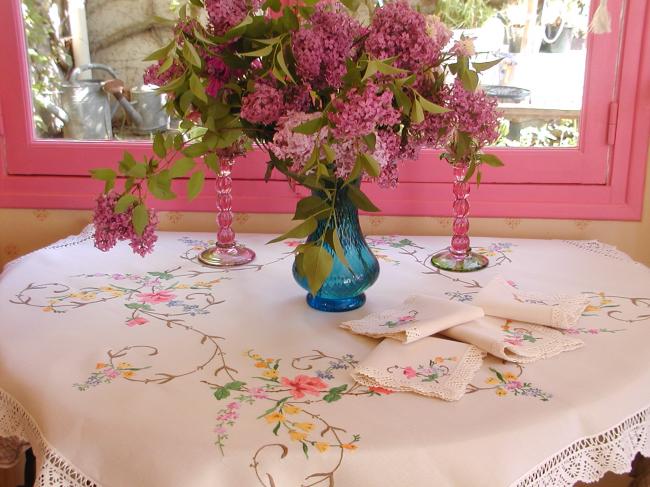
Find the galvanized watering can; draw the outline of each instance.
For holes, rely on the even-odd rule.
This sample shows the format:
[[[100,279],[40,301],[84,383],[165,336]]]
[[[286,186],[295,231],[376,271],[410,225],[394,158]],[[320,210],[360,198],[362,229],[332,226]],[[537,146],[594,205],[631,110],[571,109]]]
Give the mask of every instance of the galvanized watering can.
[[[141,92],[134,90],[137,109],[123,96],[124,84],[118,79],[115,71],[107,65],[93,63],[75,68],[70,75],[69,81],[63,83],[60,96],[61,107],[51,104],[45,107],[64,123],[64,137],[68,139],[87,140],[109,140],[113,138],[112,125],[111,121],[117,109],[121,106],[133,123],[137,132],[146,133],[168,129],[169,118],[164,111],[164,95],[151,90]],[[108,72],[113,79],[107,80],[89,80],[79,79],[80,74],[88,70],[100,70]],[[111,93],[119,102],[111,107],[110,98]]]

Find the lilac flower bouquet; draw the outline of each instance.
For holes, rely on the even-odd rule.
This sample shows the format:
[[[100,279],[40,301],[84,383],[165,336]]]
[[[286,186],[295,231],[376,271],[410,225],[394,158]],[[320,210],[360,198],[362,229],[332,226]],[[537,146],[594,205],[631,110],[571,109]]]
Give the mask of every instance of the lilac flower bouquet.
[[[172,180],[186,178],[189,199],[199,194],[207,172],[218,172],[220,158],[241,155],[255,145],[269,154],[268,175],[275,169],[314,193],[298,202],[295,218],[302,223],[277,239],[308,237],[321,224],[331,229],[295,248],[299,274],[306,276],[313,294],[321,288],[337,257],[344,263],[335,215],[336,194],[345,187],[352,204],[364,211],[379,211],[359,187],[358,180],[370,180],[387,189],[397,186],[399,161],[417,158],[421,148],[442,148],[447,161],[469,164],[468,179],[482,163],[501,165],[499,160],[480,151],[498,137],[496,103],[478,89],[479,73],[499,62],[472,63],[473,47],[470,39],[451,42],[451,31],[435,17],[425,16],[400,0],[369,8],[357,0],[288,0],[191,0],[179,9],[173,41],[149,57],[156,62],[145,74],[145,82],[158,85],[170,97],[169,110],[182,120],[180,134],[155,137],[154,156],[138,163],[127,153],[117,169],[95,169],[93,175],[107,182],[96,213],[96,244],[105,251],[119,239],[131,239],[134,250],[144,255],[154,245],[155,212],[145,205],[146,192],[159,199],[173,199]],[[120,192],[113,188],[118,172],[127,182]],[[355,15],[361,4],[367,15]]]

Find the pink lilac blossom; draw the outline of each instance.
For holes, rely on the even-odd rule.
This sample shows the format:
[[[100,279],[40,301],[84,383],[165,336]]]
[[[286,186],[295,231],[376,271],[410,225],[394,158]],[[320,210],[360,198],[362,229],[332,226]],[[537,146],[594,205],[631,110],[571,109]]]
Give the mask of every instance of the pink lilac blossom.
[[[161,60],[156,63],[146,68],[143,77],[144,84],[149,84],[157,86],[163,86],[182,75],[185,69],[178,61],[174,61],[171,67],[165,71],[161,73],[160,68],[165,60]]]
[[[343,179],[347,178],[353,169],[356,161],[357,156],[359,153],[367,151],[368,147],[361,139],[349,139],[335,143],[332,147],[335,153],[335,170],[336,176]]]
[[[377,160],[381,168],[380,174],[377,180],[378,185],[383,188],[393,188],[397,187],[398,179],[398,169],[397,165],[400,152],[400,136],[393,132],[385,130],[381,130],[377,132],[375,149],[372,156]],[[414,317],[408,316],[406,320],[410,320]]]
[[[376,10],[371,24],[370,31],[365,43],[366,50],[373,58],[382,59],[395,57],[394,66],[414,71],[433,66],[438,62],[442,50],[450,38],[450,34],[435,22],[428,25],[425,17],[411,8],[405,1],[397,1],[388,4]]]
[[[450,51],[459,56],[465,56],[467,57],[474,56],[476,53],[473,39],[464,37],[458,41],[456,41]]]
[[[218,92],[225,84],[229,82],[234,73],[234,72],[230,67],[226,65],[220,56],[214,55],[206,58],[206,69],[208,77],[208,84],[206,88],[206,92],[209,96],[216,97]]]
[[[296,71],[303,81],[310,83],[318,88],[340,88],[342,84],[342,79],[346,72],[346,60],[356,54],[355,41],[366,31],[360,24],[336,5],[332,6],[328,1],[317,4],[315,13],[310,18],[311,26],[304,26],[292,35],[292,50],[296,63]]]
[[[205,4],[212,33],[218,36],[225,34],[229,30],[239,24],[246,16],[249,10],[255,10],[259,8],[261,4],[261,0],[254,0],[250,3],[245,0],[206,0]]]
[[[277,121],[282,115],[284,111],[284,99],[283,94],[279,89],[267,84],[257,82],[255,86],[255,91],[247,95],[242,99],[241,116],[244,119],[252,123],[256,123],[268,125]]]
[[[334,136],[340,139],[347,139],[366,135],[375,132],[377,126],[391,126],[400,122],[400,112],[392,106],[393,94],[388,90],[383,91],[373,83],[368,83],[362,92],[355,88],[350,90],[347,95],[347,100],[336,99],[331,102],[336,111],[328,113],[328,118],[334,125],[332,132]]]
[[[303,123],[321,116],[321,112],[310,113],[294,112],[280,118],[277,125],[277,129],[274,135],[273,140],[269,145],[270,150],[280,159],[290,159],[293,163],[290,169],[294,172],[300,172],[309,159],[317,142],[323,140],[325,136],[325,129],[309,135],[297,133],[293,131],[294,128]]]
[[[291,84],[284,89],[284,106],[285,114],[292,112],[306,112],[310,109],[312,100],[310,92],[312,87],[308,84],[297,85]]]
[[[497,105],[496,99],[488,96],[482,91],[471,92],[465,89],[460,81],[456,80],[451,93],[447,106],[453,111],[457,128],[460,131],[468,133],[476,142],[480,146],[487,145],[496,141],[498,137],[498,120],[499,114],[496,109]]]
[[[94,237],[95,247],[106,252],[116,245],[117,241],[130,239],[130,245],[135,252],[142,256],[152,251],[157,238],[154,230],[158,220],[154,210],[149,210],[149,222],[141,236],[136,234],[132,221],[132,210],[130,209],[122,213],[116,214],[114,208],[121,195],[115,192],[99,195],[93,217],[95,229]]]

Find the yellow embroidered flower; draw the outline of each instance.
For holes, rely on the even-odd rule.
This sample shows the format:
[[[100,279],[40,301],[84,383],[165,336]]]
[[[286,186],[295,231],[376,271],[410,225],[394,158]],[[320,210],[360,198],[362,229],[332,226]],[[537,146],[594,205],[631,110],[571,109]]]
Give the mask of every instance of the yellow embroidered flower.
[[[274,412],[265,416],[265,418],[269,424],[284,421],[285,418],[283,414],[279,412]]]
[[[115,297],[119,297],[124,295],[125,293],[122,291],[118,290],[114,290],[110,292],[111,296]]]
[[[54,310],[55,309],[51,306],[49,306],[42,308],[42,311],[45,312],[53,312]]]
[[[356,450],[358,447],[355,445],[351,443],[346,443],[341,445],[341,448],[352,451]]]
[[[309,432],[313,430],[314,426],[312,423],[304,422],[302,423],[294,423],[294,425],[295,427],[304,431]]]
[[[282,409],[284,413],[292,415],[300,413],[302,410],[298,407],[290,404],[286,404]]]
[[[100,290],[104,292],[109,292],[114,290],[114,288],[110,286],[105,286],[100,288]]]
[[[329,449],[329,445],[328,443],[320,442],[316,442],[314,445],[315,448],[321,453],[326,451]]]
[[[305,433],[293,430],[289,430],[289,435],[292,441],[303,441],[307,438],[307,434]]]
[[[507,372],[503,374],[504,379],[508,381],[512,381],[517,379],[517,376],[514,374],[510,372]]]
[[[99,361],[96,365],[96,369],[102,369],[108,366],[107,364],[100,362]]]
[[[434,361],[436,364],[440,364],[444,363],[444,359],[445,360],[443,357],[437,356],[439,357],[435,357]]]
[[[493,377],[488,377],[485,382],[488,384],[493,385],[497,384],[500,382],[497,378]]]
[[[505,389],[501,388],[497,388],[496,390],[496,394],[499,396],[505,396],[507,395],[507,391]]]
[[[199,281],[194,284],[195,287],[201,287],[210,288],[211,286],[211,284],[207,282],[203,281]]]
[[[177,284],[175,287],[175,289],[187,289],[190,287],[186,284]]]
[[[277,379],[278,377],[278,372],[275,370],[267,370],[262,374],[265,378],[272,379]]]
[[[251,354],[251,358],[252,358],[256,360],[260,360],[262,359],[261,355],[257,354],[253,354],[252,356]]]
[[[274,359],[270,358],[268,358],[264,360],[268,363],[270,363],[274,362]]]
[[[132,367],[133,366],[129,363],[125,362],[121,362],[117,364],[118,369],[127,369]]]
[[[95,299],[96,298],[96,294],[94,293],[86,293],[84,292],[79,294],[78,298],[84,301],[90,301]]]
[[[135,372],[131,370],[127,370],[122,372],[122,376],[125,378],[129,378],[134,376],[135,374]]]
[[[600,310],[600,306],[597,306],[589,305],[585,308],[585,312],[597,312]]]
[[[268,368],[267,364],[265,362],[259,361],[255,363],[255,367],[260,368]]]

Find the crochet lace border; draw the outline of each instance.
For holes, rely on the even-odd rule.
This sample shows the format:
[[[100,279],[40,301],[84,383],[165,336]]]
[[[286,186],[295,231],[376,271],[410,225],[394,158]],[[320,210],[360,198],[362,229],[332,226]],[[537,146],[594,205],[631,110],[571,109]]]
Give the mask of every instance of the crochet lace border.
[[[638,452],[650,457],[650,405],[644,409],[604,432],[577,441],[533,469],[512,484],[512,487],[550,487],[573,486],[577,481],[590,482],[598,481],[607,471],[622,473],[630,471],[632,461]],[[91,479],[74,466],[71,462],[49,445],[42,435],[34,419],[11,395],[0,389],[0,436],[15,436],[29,443],[34,451],[38,464],[37,487],[100,487],[98,483]]]

